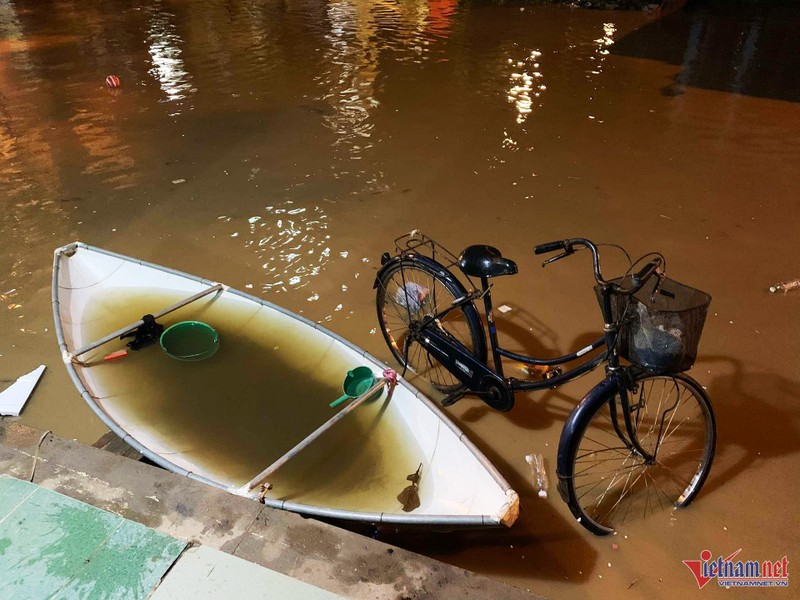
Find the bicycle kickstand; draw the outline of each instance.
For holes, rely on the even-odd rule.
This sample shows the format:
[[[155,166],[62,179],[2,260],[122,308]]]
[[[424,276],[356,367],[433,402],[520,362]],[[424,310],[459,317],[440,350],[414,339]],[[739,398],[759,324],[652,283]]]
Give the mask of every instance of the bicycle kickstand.
[[[441,402],[441,407],[447,407],[451,406],[460,400],[466,395],[466,391],[462,390],[457,391],[452,393],[445,397]]]

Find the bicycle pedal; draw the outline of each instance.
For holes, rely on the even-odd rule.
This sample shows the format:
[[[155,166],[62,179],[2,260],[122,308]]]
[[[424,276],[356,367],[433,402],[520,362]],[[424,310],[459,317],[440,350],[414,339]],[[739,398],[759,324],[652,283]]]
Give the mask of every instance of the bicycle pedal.
[[[447,407],[451,406],[460,400],[465,396],[464,392],[456,392],[451,394],[444,398],[441,402],[441,407]]]

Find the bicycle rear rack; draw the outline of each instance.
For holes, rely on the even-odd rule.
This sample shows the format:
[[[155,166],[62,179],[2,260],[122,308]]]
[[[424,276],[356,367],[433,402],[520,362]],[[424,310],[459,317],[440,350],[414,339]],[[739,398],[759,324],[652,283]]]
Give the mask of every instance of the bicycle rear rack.
[[[420,231],[415,229],[394,239],[394,243],[397,254],[402,257],[415,254],[425,256],[437,262],[453,273],[456,277],[460,276],[468,282],[467,291],[472,292],[481,289],[472,278],[463,273],[458,264],[458,256],[442,245]]]

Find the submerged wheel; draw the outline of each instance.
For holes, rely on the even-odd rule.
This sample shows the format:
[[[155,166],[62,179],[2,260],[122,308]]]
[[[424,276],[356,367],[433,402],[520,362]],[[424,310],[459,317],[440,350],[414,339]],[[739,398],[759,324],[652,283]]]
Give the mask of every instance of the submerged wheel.
[[[428,381],[436,388],[446,393],[454,392],[461,387],[460,381],[420,345],[412,341],[409,334],[409,326],[425,317],[442,311],[466,293],[462,286],[440,265],[431,261],[432,265],[413,259],[403,259],[386,268],[379,276],[376,299],[377,315],[381,330],[390,350],[397,361]],[[448,313],[439,323],[477,358],[486,361],[486,345],[480,318],[474,306],[471,302]]]
[[[563,474],[562,483],[566,484],[567,501],[572,512],[583,526],[598,535],[610,534],[624,522],[664,508],[688,506],[706,481],[715,452],[716,430],[714,414],[707,395],[697,382],[685,375],[669,376],[646,376],[636,381],[636,389],[628,392],[632,425],[641,447],[655,458],[649,462],[621,440],[614,425],[627,436],[618,391],[601,403],[576,426],[567,465],[568,472]]]

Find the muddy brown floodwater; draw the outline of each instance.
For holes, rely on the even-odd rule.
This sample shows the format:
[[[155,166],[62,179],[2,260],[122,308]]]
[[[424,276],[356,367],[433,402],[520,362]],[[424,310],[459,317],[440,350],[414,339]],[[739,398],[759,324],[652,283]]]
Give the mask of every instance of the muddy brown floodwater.
[[[519,263],[520,275],[495,280],[495,303],[514,308],[499,320],[508,346],[552,355],[580,347],[600,330],[589,265],[582,255],[542,271],[531,250],[535,243],[576,236],[623,244],[633,255],[656,249],[667,255],[669,274],[714,296],[693,376],[706,386],[717,411],[719,441],[712,476],[691,508],[633,519],[614,537],[594,538],[575,522],[552,486],[559,432],[572,406],[602,375],[592,374],[552,392],[521,395],[513,412],[498,414],[471,398],[447,410],[522,495],[522,516],[511,530],[451,534],[439,532],[382,532],[390,542],[555,598],[759,596],[756,590],[721,590],[714,580],[701,591],[683,562],[709,549],[715,558],[741,549],[744,560],[797,560],[800,471],[800,294],[768,294],[770,284],[800,276],[798,255],[800,154],[800,6],[793,3],[743,8],[695,3],[668,16],[451,0],[228,2],[222,0],[82,3],[54,0],[46,2],[0,1],[0,378],[6,382],[44,362],[49,368],[22,417],[31,425],[91,443],[105,431],[72,387],[57,351],[50,302],[52,250],[75,239],[225,282],[317,320],[388,362],[390,356],[376,328],[372,281],[381,254],[396,236],[417,227],[456,251],[471,243],[491,243]],[[541,451],[552,479],[549,499],[536,497],[524,455]],[[608,254],[607,270],[622,269],[618,256]],[[111,73],[122,81],[116,90],[104,85]],[[790,590],[767,590],[786,598]]]

